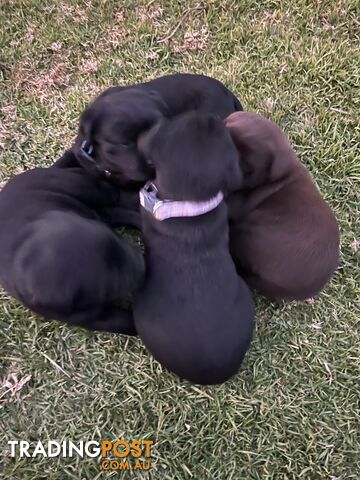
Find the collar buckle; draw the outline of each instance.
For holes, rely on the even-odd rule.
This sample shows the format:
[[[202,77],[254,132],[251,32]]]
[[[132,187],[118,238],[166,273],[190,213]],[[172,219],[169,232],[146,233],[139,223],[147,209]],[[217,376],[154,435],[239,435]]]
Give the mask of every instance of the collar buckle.
[[[92,145],[86,141],[88,140],[83,140],[83,141],[80,148],[83,155],[88,160],[93,163],[95,163],[95,161],[91,155],[93,151],[93,145]]]
[[[112,175],[110,171],[101,169],[98,165],[95,160],[91,155],[92,155],[94,149],[92,144],[90,144],[87,140],[83,140],[81,144],[80,149],[82,156],[88,161],[94,165],[97,170],[103,174],[106,178],[110,178]]]
[[[148,181],[143,188],[139,191],[140,204],[145,210],[154,215],[156,208],[159,204],[164,202],[158,198],[157,194],[158,190],[152,181]]]

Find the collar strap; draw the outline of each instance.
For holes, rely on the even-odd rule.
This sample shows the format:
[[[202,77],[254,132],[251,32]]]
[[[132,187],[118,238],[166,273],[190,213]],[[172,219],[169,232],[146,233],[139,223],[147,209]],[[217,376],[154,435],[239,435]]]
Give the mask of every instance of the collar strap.
[[[102,174],[107,178],[110,178],[112,174],[108,170],[104,170],[100,168],[93,157],[91,156],[93,152],[93,147],[90,143],[85,140],[83,140],[80,147],[80,151],[82,158],[87,160],[90,163]]]
[[[140,203],[143,208],[154,216],[157,220],[162,221],[169,218],[188,217],[200,216],[213,210],[220,204],[223,199],[223,195],[221,191],[214,197],[206,201],[201,202],[189,201],[184,201],[162,200],[157,196],[157,187],[150,181],[139,191]]]

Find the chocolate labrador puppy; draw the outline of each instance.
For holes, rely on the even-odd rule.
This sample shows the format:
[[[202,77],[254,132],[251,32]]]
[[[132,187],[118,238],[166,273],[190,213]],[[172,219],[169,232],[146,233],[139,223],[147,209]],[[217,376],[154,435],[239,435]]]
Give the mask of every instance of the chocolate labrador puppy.
[[[303,300],[318,294],[331,277],[338,265],[339,253],[339,232],[337,223],[333,213],[329,206],[323,199],[305,167],[301,164],[283,132],[276,124],[254,113],[239,112],[229,116],[225,123],[239,152],[239,162],[244,174],[243,188],[228,198],[230,225],[230,250],[238,270],[250,285],[266,296],[277,299],[296,300]]]
[[[212,78],[201,75],[183,74],[175,74],[158,78],[148,82],[130,86],[108,88],[87,107],[80,120],[79,134],[74,147],[74,151],[81,165],[93,174],[110,177],[124,188],[139,188],[154,175],[152,170],[138,151],[136,142],[138,135],[148,129],[164,116],[170,118],[190,110],[194,110],[205,113],[213,113],[224,119],[233,112],[242,110],[240,102],[222,83]]]
[[[154,181],[141,190],[143,233],[145,246],[146,280],[134,306],[135,324],[140,337],[154,357],[170,370],[181,377],[198,384],[215,384],[224,382],[237,372],[249,345],[253,332],[254,310],[251,295],[244,281],[238,276],[229,252],[227,208],[222,195],[241,187],[242,177],[238,162],[238,154],[222,121],[214,116],[197,113],[189,113],[170,120],[164,120],[139,139],[139,151],[153,164],[156,174]]]
[[[68,152],[51,168],[37,168],[25,172],[11,179],[0,193],[0,283],[7,292],[32,310],[48,319],[54,319],[93,330],[101,330],[132,335],[136,333],[131,312],[127,307],[130,299],[142,284],[145,272],[142,253],[136,247],[117,236],[105,222],[115,226],[122,224],[140,226],[125,192],[120,192],[108,182],[97,180],[87,174],[78,165],[72,152]]]

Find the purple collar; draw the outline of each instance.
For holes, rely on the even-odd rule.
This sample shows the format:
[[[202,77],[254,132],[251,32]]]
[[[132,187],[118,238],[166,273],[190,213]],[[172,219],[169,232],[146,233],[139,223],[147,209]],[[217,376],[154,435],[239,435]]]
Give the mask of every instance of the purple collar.
[[[156,186],[150,181],[139,191],[140,203],[143,208],[154,216],[157,220],[162,221],[169,218],[186,217],[192,217],[202,215],[215,209],[220,204],[223,199],[223,195],[221,191],[214,197],[206,201],[201,202],[189,201],[182,201],[162,200],[158,198]]]

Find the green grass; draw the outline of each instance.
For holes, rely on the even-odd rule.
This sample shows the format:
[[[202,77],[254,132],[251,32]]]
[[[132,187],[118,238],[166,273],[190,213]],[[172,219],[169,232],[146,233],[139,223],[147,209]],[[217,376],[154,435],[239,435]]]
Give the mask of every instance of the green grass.
[[[110,478],[172,480],[274,480],[301,479],[351,480],[360,478],[358,409],[359,387],[357,320],[359,316],[359,267],[356,252],[359,248],[359,97],[355,87],[359,80],[359,25],[356,0],[295,1],[277,0],[140,1],[99,1],[2,0],[0,21],[0,142],[1,150],[0,183],[27,167],[47,165],[57,158],[76,134],[79,113],[94,96],[109,85],[138,82],[168,73],[180,71],[209,74],[221,80],[239,96],[247,110],[257,111],[276,121],[287,132],[303,163],[309,168],[324,196],[333,207],[341,227],[341,265],[329,287],[313,302],[284,304],[257,298],[257,325],[254,340],[239,375],[221,387],[198,388],[176,378],[149,357],[139,340],[105,334],[95,334],[58,324],[44,322],[2,292],[0,311],[0,477],[9,480],[100,479],[97,459],[9,459],[7,439],[44,440],[50,439],[155,438],[154,467],[148,474],[119,474]],[[22,379],[29,380],[17,391],[7,392],[8,386]],[[193,7],[169,41],[161,41],[173,32],[189,6]]]

